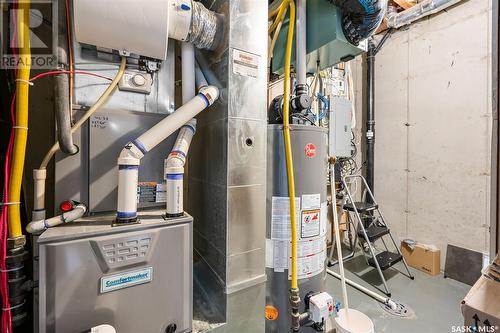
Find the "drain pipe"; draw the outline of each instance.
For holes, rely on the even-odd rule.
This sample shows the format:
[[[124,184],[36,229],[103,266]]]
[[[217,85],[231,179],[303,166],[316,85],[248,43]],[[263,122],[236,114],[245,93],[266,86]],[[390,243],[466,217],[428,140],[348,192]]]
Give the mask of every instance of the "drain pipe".
[[[422,2],[421,2],[410,8],[398,13],[390,13],[387,17],[387,26],[390,28],[399,28],[403,26],[408,25],[415,21],[428,16],[432,15],[448,8],[464,0],[427,0]]]
[[[366,177],[367,183],[373,194],[374,192],[374,160],[375,138],[375,46],[371,40],[369,42],[367,56],[367,111],[366,134],[366,144],[367,148],[366,153]]]
[[[66,154],[73,155],[79,152],[78,146],[74,145],[71,130],[71,113],[69,95],[69,78],[67,74],[57,74],[55,77],[54,93],[55,101],[55,114],[58,140],[61,151]],[[62,46],[59,46],[57,51],[58,61],[58,66],[56,70],[68,70],[68,59],[66,47]],[[62,41],[60,45],[64,44]]]
[[[164,162],[165,168],[164,172],[166,183],[167,198],[166,201],[166,217],[178,217],[183,215],[183,188],[184,168],[190,144],[196,131],[196,119],[194,118],[185,123],[180,129],[175,143],[170,153]],[[194,48],[191,43],[183,42],[181,46],[181,56],[182,94],[182,102],[185,103],[195,96],[196,87],[195,86],[196,81],[195,76],[196,68],[195,63]]]
[[[30,222],[27,226],[26,229],[28,233],[40,233],[45,230],[52,227],[63,224],[71,222],[79,218],[83,217],[87,210],[86,204],[79,203],[70,211],[62,213],[64,214],[47,219],[44,218]]]
[[[296,50],[297,66],[296,70],[297,76],[297,83],[296,85],[298,90],[297,95],[300,95],[300,89],[307,88],[306,80],[307,70],[307,64],[306,35],[306,27],[307,21],[306,0],[297,0],[297,8],[296,31]]]
[[[214,103],[218,96],[218,89],[214,86],[208,86],[200,90],[199,94],[186,103],[169,116],[165,118],[140,136],[126,145],[121,152],[118,159],[119,176],[118,183],[118,192],[117,213],[116,224],[136,223],[137,219],[137,199],[138,171],[141,158],[148,152],[158,145],[162,141],[182,126],[199,113]]]
[[[345,283],[365,294],[369,296],[379,302],[389,307],[393,310],[397,309],[397,305],[394,301],[387,297],[382,296],[368,289],[361,285],[356,283],[353,281],[346,278],[344,279]],[[332,276],[340,280],[341,279],[341,275],[329,269],[327,269],[327,273]]]

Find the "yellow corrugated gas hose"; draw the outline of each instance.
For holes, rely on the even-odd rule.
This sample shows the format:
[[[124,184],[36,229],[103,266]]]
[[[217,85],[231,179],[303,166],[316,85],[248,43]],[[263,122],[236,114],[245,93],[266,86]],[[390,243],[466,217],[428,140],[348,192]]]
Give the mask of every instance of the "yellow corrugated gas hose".
[[[16,83],[16,106],[15,113],[14,142],[12,160],[12,167],[9,182],[8,205],[8,230],[9,238],[17,238],[22,236],[22,232],[20,212],[20,200],[27,141],[28,131],[28,114],[30,67],[31,63],[30,40],[30,32],[29,28],[30,20],[30,0],[19,2],[19,6],[17,22],[17,33],[21,51],[19,53]]]
[[[293,165],[291,141],[290,135],[289,118],[290,90],[291,66],[291,61],[295,23],[295,5],[293,0],[289,1],[290,11],[289,23],[285,55],[284,80],[283,118],[283,125],[285,152],[288,183],[288,188],[290,204],[291,239],[291,289],[298,289],[297,272],[297,235],[296,218],[295,195],[294,172]]]

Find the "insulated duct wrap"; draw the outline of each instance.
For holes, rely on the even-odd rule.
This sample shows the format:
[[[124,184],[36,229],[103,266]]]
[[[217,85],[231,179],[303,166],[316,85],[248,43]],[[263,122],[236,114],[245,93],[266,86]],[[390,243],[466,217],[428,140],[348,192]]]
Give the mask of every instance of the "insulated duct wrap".
[[[218,26],[217,21],[217,15],[213,12],[204,7],[203,3],[192,1],[192,17],[190,29],[186,41],[194,44],[198,49],[214,49],[217,43],[215,43]]]
[[[328,0],[341,8],[342,14],[342,27],[345,37],[351,44],[356,45],[361,41],[369,37],[377,29],[385,15],[387,7],[387,0]]]

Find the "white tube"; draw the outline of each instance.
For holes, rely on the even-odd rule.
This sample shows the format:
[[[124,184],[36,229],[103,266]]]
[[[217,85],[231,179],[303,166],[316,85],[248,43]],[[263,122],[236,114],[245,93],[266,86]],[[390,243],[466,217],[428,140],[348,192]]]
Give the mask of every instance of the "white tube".
[[[182,104],[186,103],[195,96],[196,92],[195,77],[195,61],[194,48],[193,44],[185,42],[181,42],[181,64],[182,86]]]
[[[32,216],[32,220],[40,220],[45,219],[45,210],[44,206],[45,198],[45,187],[46,173],[47,175],[46,169],[33,169],[34,189],[34,199]]]
[[[334,223],[335,237],[338,259],[341,280],[342,294],[347,323],[349,324],[349,306],[348,301],[346,284],[344,268],[343,263],[343,258],[341,246],[340,235],[339,221],[338,220],[336,198],[335,173],[333,162],[330,166],[331,166],[331,187],[332,209]]]
[[[196,130],[196,120],[193,118],[181,128],[171,152],[166,159],[164,164],[167,196],[166,201],[166,216],[171,217],[182,216],[184,210],[183,205],[183,181],[184,167],[189,147]],[[195,63],[194,48],[192,44],[184,42],[181,49],[182,55],[182,99],[184,104],[195,96]]]
[[[177,139],[170,153],[165,161],[165,174],[167,190],[166,215],[170,217],[182,216],[184,210],[183,205],[183,180],[184,168],[189,147],[196,130],[196,119],[193,118],[180,129]]]
[[[397,308],[397,304],[394,301],[387,297],[382,296],[355,282],[346,278],[345,277],[345,282],[349,285],[371,297],[377,301],[384,304],[388,305],[391,309],[395,310]],[[331,275],[340,280],[341,279],[341,275],[327,268],[327,272],[330,276]]]
[[[119,175],[118,190],[117,221],[123,223],[134,222],[137,217],[137,202],[138,168],[140,164],[140,160],[145,154],[203,110],[212,104],[218,97],[218,89],[213,86],[209,86],[200,90],[200,93],[178,109],[172,114],[161,121],[136,139],[126,145],[120,154],[118,159]]]
[[[161,121],[139,137],[136,141],[140,142],[147,152],[153,148],[171,134],[204,109],[213,103],[218,97],[218,89],[214,86],[209,86],[202,89],[198,95],[182,106],[175,112]]]
[[[87,210],[87,207],[83,204],[77,204],[73,210],[64,213],[58,216],[53,217],[48,219],[44,219],[33,221],[28,224],[26,228],[27,232],[32,233],[38,233],[43,231],[51,227],[71,222],[83,216]]]
[[[299,85],[306,85],[307,60],[306,39],[306,18],[307,14],[306,9],[306,0],[298,0],[297,3],[296,35],[296,43],[297,83]]]

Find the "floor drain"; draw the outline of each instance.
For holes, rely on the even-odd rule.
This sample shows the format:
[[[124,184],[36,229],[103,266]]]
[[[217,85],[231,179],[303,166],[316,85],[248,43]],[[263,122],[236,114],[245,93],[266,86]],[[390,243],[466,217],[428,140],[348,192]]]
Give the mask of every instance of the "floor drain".
[[[397,305],[395,309],[391,308],[389,305],[380,303],[380,306],[387,312],[395,316],[402,317],[409,317],[413,315],[414,311],[407,305],[394,301]]]

